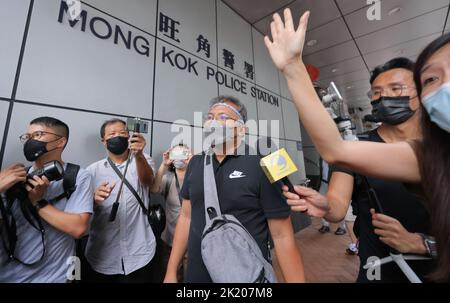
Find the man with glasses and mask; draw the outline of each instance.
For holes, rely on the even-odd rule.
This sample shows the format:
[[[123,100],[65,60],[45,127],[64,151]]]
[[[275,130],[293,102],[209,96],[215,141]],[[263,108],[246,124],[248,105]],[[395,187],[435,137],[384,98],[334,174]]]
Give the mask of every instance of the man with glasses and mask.
[[[272,237],[278,262],[286,282],[299,282],[304,281],[304,276],[302,260],[295,243],[289,208],[278,186],[270,184],[260,165],[260,158],[243,141],[246,131],[247,111],[244,105],[238,100],[232,97],[225,97],[221,96],[212,100],[204,126],[208,128],[216,128],[224,131],[211,142],[214,153],[212,158],[219,202],[223,213],[234,215],[242,224],[256,241],[264,257],[270,262],[270,251],[268,246],[269,232]],[[207,283],[213,282],[203,262],[201,251],[201,239],[205,224],[204,185],[203,181],[205,153],[193,156],[190,161],[186,172],[181,194],[183,201],[180,215],[175,231],[172,249],[164,282],[177,282],[177,270],[187,249],[187,266],[185,282],[192,283],[200,282]]]
[[[338,222],[344,218],[351,202],[357,216],[354,228],[355,233],[359,238],[360,269],[357,282],[409,282],[395,263],[381,265],[381,280],[370,280],[363,266],[367,263],[367,259],[374,256],[380,258],[387,257],[392,249],[402,253],[428,255],[427,249],[424,243],[425,237],[430,231],[430,216],[423,203],[415,196],[409,192],[403,183],[383,180],[361,176],[344,169],[333,166],[328,191],[325,197],[311,189],[295,187],[298,194],[302,196],[302,200],[297,196],[287,192],[286,187],[284,193],[294,211],[307,211],[312,216],[323,217],[332,222]],[[414,62],[406,58],[395,58],[373,70],[370,81],[371,87],[369,94],[373,108],[372,114],[366,120],[382,123],[380,127],[360,136],[360,140],[388,143],[406,141],[420,138],[419,113],[420,104],[414,84],[413,77]],[[408,263],[421,279],[432,269],[430,261],[412,261]],[[380,214],[373,200],[369,198],[367,192],[371,188],[376,192],[384,214]]]
[[[136,133],[130,136],[125,122],[119,119],[111,119],[103,123],[100,130],[101,141],[107,152],[107,158],[89,165],[88,170],[92,175],[95,189],[94,200],[94,214],[91,224],[85,255],[91,269],[87,276],[88,282],[152,282],[152,260],[155,254],[156,240],[146,214],[141,206],[140,201],[148,210],[149,202],[149,192],[154,180],[154,163],[150,156],[143,152],[146,142],[142,134]],[[124,184],[120,195],[118,211],[115,219],[112,223],[109,219],[112,208],[119,192],[121,178],[114,168],[117,168],[123,175],[128,157],[130,157],[130,161],[126,176],[129,186]]]
[[[0,282],[65,283],[69,277],[74,274],[71,267],[74,262],[69,259],[75,255],[75,239],[79,238],[84,235],[88,228],[93,208],[93,190],[91,176],[87,171],[73,164],[63,162],[62,154],[68,142],[69,134],[69,127],[61,121],[50,117],[41,117],[31,121],[26,134],[19,137],[24,146],[23,151],[26,159],[34,164],[26,170],[22,164],[15,164],[0,172],[0,180],[11,180],[6,186],[0,186],[2,198],[2,219],[9,222],[9,229],[15,226],[16,241],[15,248],[11,247],[11,235],[6,235],[6,227],[1,229],[2,243],[0,247]],[[72,187],[71,194],[66,194],[64,183],[66,178],[51,182],[44,176],[35,176],[31,179],[24,176],[44,167],[49,161],[58,161],[67,173],[69,167],[76,167],[75,187]],[[13,185],[25,181],[24,187],[28,193],[28,198],[14,199],[9,193],[5,194]]]

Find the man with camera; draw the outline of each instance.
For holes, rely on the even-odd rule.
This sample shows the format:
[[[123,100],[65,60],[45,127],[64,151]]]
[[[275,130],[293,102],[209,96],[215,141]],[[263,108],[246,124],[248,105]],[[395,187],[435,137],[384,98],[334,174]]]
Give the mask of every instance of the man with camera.
[[[24,144],[23,152],[27,160],[34,163],[31,167],[26,168],[21,164],[13,164],[0,173],[0,192],[1,196],[0,207],[2,245],[0,245],[0,282],[13,282],[64,283],[73,276],[74,269],[76,278],[78,268],[71,267],[76,263],[73,258],[75,253],[75,239],[80,238],[87,231],[93,207],[92,182],[90,174],[76,165],[68,163],[64,163],[61,156],[67,144],[69,136],[69,127],[61,121],[50,117],[41,117],[31,121],[27,133],[19,137]]]
[[[92,270],[88,275],[88,280],[94,282],[151,282],[152,274],[151,260],[154,256],[156,247],[156,241],[146,213],[150,203],[149,191],[154,179],[154,163],[150,156],[143,152],[146,142],[143,135],[137,131],[146,131],[147,127],[144,121],[133,119],[129,119],[128,123],[119,119],[112,119],[103,123],[100,130],[101,140],[107,151],[108,157],[92,164],[88,168],[93,177],[95,190],[94,201],[94,214],[86,250],[86,258]],[[120,182],[125,174],[123,186]],[[132,137],[129,132],[133,132]]]

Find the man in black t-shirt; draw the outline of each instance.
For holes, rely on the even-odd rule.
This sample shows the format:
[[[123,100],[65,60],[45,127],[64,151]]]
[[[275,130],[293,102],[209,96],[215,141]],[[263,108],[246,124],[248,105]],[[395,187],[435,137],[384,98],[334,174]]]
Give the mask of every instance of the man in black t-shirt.
[[[323,217],[332,222],[339,222],[344,217],[351,202],[357,217],[354,228],[356,234],[359,238],[360,269],[357,282],[408,282],[407,278],[395,263],[381,265],[380,279],[374,281],[363,267],[370,257],[385,258],[393,249],[399,252],[423,255],[429,255],[423,234],[430,233],[430,216],[424,204],[418,198],[408,191],[403,183],[367,177],[367,184],[363,176],[357,175],[350,171],[336,167],[332,167],[328,192],[325,197],[310,189],[295,187],[302,200],[298,196],[285,192],[286,197],[293,210],[300,211],[308,210],[309,215]],[[380,127],[361,136],[359,140],[366,140],[376,142],[397,142],[415,139],[419,139],[419,102],[413,79],[413,69],[414,63],[405,58],[396,58],[377,68],[372,72],[370,96],[372,100],[373,111],[371,116],[365,119],[383,123]],[[411,261],[407,262],[422,280],[426,279],[426,274],[430,272],[433,265],[431,261]],[[368,195],[368,188],[373,188],[378,197],[383,213],[382,215],[378,206]]]
[[[283,276],[287,282],[304,282],[303,262],[295,243],[289,208],[278,184],[271,185],[260,165],[260,159],[256,152],[251,152],[249,147],[242,142],[245,135],[246,109],[237,99],[230,97],[218,97],[212,101],[204,126],[216,125],[213,127],[226,129],[225,135],[223,139],[216,138],[212,146],[214,151],[213,165],[221,213],[235,216],[255,239],[264,256],[270,262],[269,233],[273,240],[276,254]],[[192,283],[206,283],[213,282],[203,262],[201,254],[201,239],[205,224],[204,184],[203,179],[205,154],[193,156],[189,163],[181,193],[183,199],[181,212],[175,231],[172,250],[164,282],[176,282],[176,271],[187,249],[188,261],[185,282]]]

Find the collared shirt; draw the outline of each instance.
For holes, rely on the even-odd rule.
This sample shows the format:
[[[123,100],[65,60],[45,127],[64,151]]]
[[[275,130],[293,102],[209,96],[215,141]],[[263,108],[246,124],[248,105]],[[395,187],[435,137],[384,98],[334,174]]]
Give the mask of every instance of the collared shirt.
[[[147,217],[137,200],[124,183],[116,220],[110,223],[109,217],[113,204],[116,200],[120,185],[120,178],[109,164],[107,158],[102,160],[92,164],[87,168],[93,177],[94,189],[98,188],[103,182],[115,183],[115,187],[108,198],[102,203],[95,206],[86,251],[86,257],[92,268],[97,272],[108,275],[121,274],[128,274],[141,268],[150,262],[155,253],[156,241]],[[149,187],[140,183],[138,176],[135,158],[133,156],[126,175],[127,179],[139,195],[145,206],[149,206]],[[154,172],[154,161],[145,153],[146,159]],[[126,162],[117,166],[123,175]]]
[[[26,266],[14,261],[8,262],[7,255],[3,245],[0,244],[0,282],[12,283],[65,283],[67,280],[67,274],[73,262],[68,262],[70,257],[75,256],[75,239],[69,235],[55,228],[47,223],[42,219],[42,222],[45,229],[45,254],[43,260],[35,265],[31,266]],[[17,245],[15,251],[15,256],[24,262],[28,263],[32,263],[36,261],[41,257],[43,249],[42,242],[41,233],[33,227],[25,218],[20,208],[19,201],[16,200],[13,204],[11,210],[16,221],[17,231]],[[73,214],[92,213],[93,207],[93,188],[91,175],[85,169],[80,169],[76,179],[76,189],[72,194],[68,201],[65,197],[52,205],[63,212]],[[43,198],[49,200],[58,196],[64,192],[63,185],[63,180],[51,182]]]
[[[250,155],[242,153],[242,149],[249,150],[247,145],[241,144],[236,154],[227,156],[220,164],[214,155],[213,160],[213,165],[220,207],[222,214],[234,215],[255,239],[265,257],[269,259],[268,241],[269,237],[268,219],[290,217],[290,208],[282,194],[280,183],[270,184],[260,165],[260,157],[256,155]],[[188,264],[185,282],[192,283],[208,283],[212,282],[201,256],[201,239],[205,224],[204,187],[203,177],[204,171],[204,154],[194,156],[189,163],[181,193],[183,199],[190,200],[191,206],[191,220],[188,245]]]

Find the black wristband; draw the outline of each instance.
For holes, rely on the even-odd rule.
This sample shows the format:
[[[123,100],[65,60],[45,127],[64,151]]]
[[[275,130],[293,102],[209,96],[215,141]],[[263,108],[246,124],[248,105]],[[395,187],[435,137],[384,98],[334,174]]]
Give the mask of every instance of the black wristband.
[[[38,201],[37,202],[35,206],[36,209],[39,210],[47,206],[48,204],[49,206],[49,202],[47,200],[43,199],[42,199]]]

